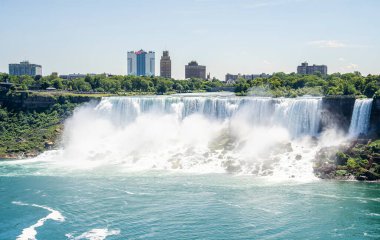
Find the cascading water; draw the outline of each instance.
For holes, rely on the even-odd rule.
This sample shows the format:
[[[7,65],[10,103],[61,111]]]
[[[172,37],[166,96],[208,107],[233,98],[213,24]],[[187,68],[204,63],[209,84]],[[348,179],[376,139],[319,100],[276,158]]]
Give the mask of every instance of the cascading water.
[[[321,100],[317,98],[281,99],[265,98],[253,98],[223,97],[111,97],[109,98],[104,98],[95,109],[98,112],[103,116],[108,116],[110,120],[119,126],[125,126],[136,120],[136,118],[145,114],[155,114],[159,115],[170,114],[175,114],[181,121],[194,114],[200,115],[211,120],[224,120],[233,118],[237,116],[251,122],[252,126],[280,126],[286,128],[294,139],[303,135],[317,136],[320,122],[320,116]]]
[[[371,112],[373,99],[356,99],[354,106],[351,122],[349,130],[349,136],[354,138],[357,137],[362,134],[367,134],[369,129],[369,125]]]
[[[315,140],[320,137],[321,98],[311,98],[305,97],[292,99],[280,98],[260,98],[254,97],[174,95],[170,96],[140,97],[115,97],[103,98],[99,104],[80,107],[76,110],[72,118],[66,121],[61,150],[44,154],[40,158],[56,159],[58,164],[67,164],[79,167],[96,167],[104,164],[127,169],[179,169],[195,172],[229,172],[264,176],[314,178],[312,166],[316,151],[321,147]]]

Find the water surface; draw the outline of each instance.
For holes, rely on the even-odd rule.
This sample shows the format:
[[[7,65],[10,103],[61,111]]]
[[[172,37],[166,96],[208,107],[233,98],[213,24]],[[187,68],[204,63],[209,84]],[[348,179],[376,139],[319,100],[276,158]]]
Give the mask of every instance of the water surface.
[[[49,210],[31,205],[45,206],[59,212],[64,217],[64,221],[46,220],[43,225],[37,228],[36,239],[380,239],[380,188],[378,184],[352,182],[318,181],[302,183],[292,181],[284,182],[274,182],[267,178],[257,178],[250,176],[235,176],[224,174],[191,174],[156,171],[134,172],[110,175],[104,169],[91,174],[73,173],[69,176],[46,176],[30,175],[4,176],[0,177],[0,239],[15,239],[22,234],[22,231],[48,215]]]

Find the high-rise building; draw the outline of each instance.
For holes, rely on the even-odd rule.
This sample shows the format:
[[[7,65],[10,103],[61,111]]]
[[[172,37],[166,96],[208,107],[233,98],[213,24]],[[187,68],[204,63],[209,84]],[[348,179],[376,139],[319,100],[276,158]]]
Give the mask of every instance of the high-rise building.
[[[188,65],[185,66],[185,77],[186,79],[191,78],[195,78],[206,79],[206,66],[198,65],[199,64],[195,61],[191,61]]]
[[[27,61],[23,61],[18,64],[9,64],[9,74],[12,75],[20,76],[23,75],[27,75],[31,76],[42,75],[42,66],[40,65],[35,64],[31,64]]]
[[[171,78],[171,60],[168,51],[163,51],[163,56],[161,57],[160,64],[160,76],[166,78]]]
[[[152,51],[146,52],[143,50],[139,50],[141,51],[134,52],[132,51],[128,52],[128,61],[127,63],[128,75],[145,76],[154,76],[155,74],[155,52]]]
[[[327,75],[327,66],[325,65],[315,65],[309,66],[307,62],[305,62],[301,64],[302,65],[297,67],[297,72],[298,74],[309,75],[314,74],[318,72],[322,74],[323,75]]]

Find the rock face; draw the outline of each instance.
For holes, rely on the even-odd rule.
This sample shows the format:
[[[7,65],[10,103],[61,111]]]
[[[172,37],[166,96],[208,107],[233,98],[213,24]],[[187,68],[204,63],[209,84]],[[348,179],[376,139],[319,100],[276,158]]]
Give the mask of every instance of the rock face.
[[[339,128],[347,132],[349,128],[355,102],[355,97],[351,96],[328,96],[323,98],[322,103],[322,127],[321,131],[326,128],[331,127],[335,128]],[[369,131],[368,136],[361,136],[368,138],[376,139],[380,137],[380,99],[374,99],[372,105],[370,121],[370,127]]]
[[[17,94],[8,96],[4,94],[0,94],[0,105],[9,108],[13,109],[32,110],[43,110],[48,108],[52,106],[57,103],[63,103],[66,101],[73,103],[83,103],[88,102],[92,100],[99,100],[99,99],[86,96],[74,96],[70,95],[68,96],[60,95],[62,96],[45,95],[47,96],[29,94],[26,92],[22,92]]]
[[[51,149],[54,145],[55,143],[52,141],[46,141],[44,144],[46,149]]]
[[[355,96],[330,96],[332,97],[327,96],[322,99],[322,130],[326,128],[339,128],[346,132],[348,132],[355,102]]]
[[[371,113],[370,124],[370,134],[371,138],[379,138],[380,136],[380,99],[374,99],[373,101]]]

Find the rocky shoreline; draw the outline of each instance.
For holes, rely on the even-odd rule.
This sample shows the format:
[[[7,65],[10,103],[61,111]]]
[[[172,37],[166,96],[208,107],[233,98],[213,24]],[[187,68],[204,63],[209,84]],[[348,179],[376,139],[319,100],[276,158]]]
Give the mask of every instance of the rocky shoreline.
[[[322,148],[316,155],[314,167],[314,171],[317,176],[322,179],[350,180],[369,181],[380,181],[380,140],[364,139],[358,139],[342,145],[337,148],[336,147],[330,148]]]

